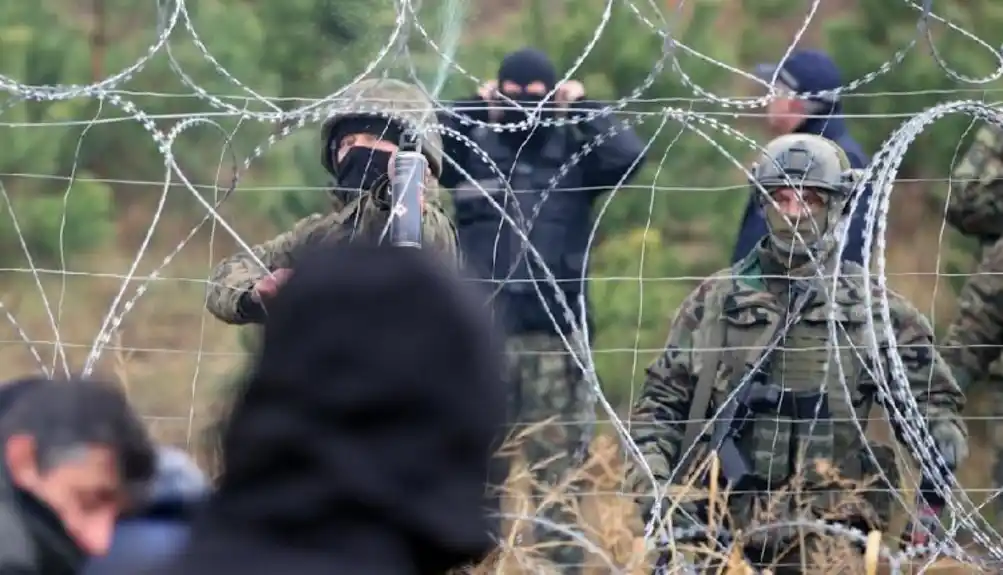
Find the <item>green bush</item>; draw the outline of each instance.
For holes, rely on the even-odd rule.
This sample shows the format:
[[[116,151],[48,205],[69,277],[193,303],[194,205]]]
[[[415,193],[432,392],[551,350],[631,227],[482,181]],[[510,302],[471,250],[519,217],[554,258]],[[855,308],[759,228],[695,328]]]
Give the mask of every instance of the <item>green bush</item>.
[[[81,175],[82,181],[75,182],[65,193],[10,193],[14,218],[9,210],[4,209],[4,216],[0,218],[0,258],[6,262],[24,263],[24,254],[18,234],[19,229],[25,245],[36,264],[58,264],[62,259],[87,252],[100,246],[111,237],[115,229],[112,217],[112,196],[109,186],[87,180],[87,175]]]

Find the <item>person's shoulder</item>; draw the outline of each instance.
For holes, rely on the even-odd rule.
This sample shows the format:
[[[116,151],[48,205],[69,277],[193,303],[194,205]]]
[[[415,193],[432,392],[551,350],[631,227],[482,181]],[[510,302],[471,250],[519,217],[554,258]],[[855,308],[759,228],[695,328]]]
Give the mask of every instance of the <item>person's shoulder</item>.
[[[862,169],[868,166],[870,159],[861,146],[849,133],[844,133],[835,140],[837,144],[841,147],[846,154],[852,169]]]
[[[8,569],[17,574],[17,569],[31,568],[35,561],[35,548],[24,521],[13,501],[3,497],[0,501],[0,572],[4,572]]]
[[[985,121],[979,128],[975,136],[975,140],[987,144],[990,148],[997,149],[1003,148],[1003,127]]]
[[[738,263],[734,265],[717,271],[708,276],[704,279],[693,289],[685,300],[685,304],[692,306],[701,306],[705,307],[717,298],[735,290],[735,280],[739,275],[741,268]]]
[[[916,329],[924,333],[933,334],[932,326],[926,316],[907,297],[879,282],[873,275],[867,286],[871,291],[871,299],[874,315],[878,317],[881,307],[887,302],[888,315],[891,320],[893,329],[900,334],[905,330]]]

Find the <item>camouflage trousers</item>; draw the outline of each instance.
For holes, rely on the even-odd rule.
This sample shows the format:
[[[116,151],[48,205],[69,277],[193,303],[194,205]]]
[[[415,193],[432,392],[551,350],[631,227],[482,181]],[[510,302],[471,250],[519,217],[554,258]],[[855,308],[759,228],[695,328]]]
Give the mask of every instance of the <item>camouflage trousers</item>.
[[[546,335],[518,335],[507,339],[508,366],[511,386],[509,409],[516,426],[512,437],[519,438],[518,449],[529,467],[532,482],[531,493],[537,517],[546,521],[573,528],[578,524],[577,496],[580,486],[574,475],[586,453],[588,437],[595,422],[595,413],[588,384],[559,337]],[[533,526],[535,543],[542,554],[564,573],[574,574],[580,572],[585,556],[582,546],[563,533],[537,523]]]
[[[975,427],[992,452],[994,461],[988,478],[984,476],[979,477],[979,488],[1003,489],[1003,425],[998,424],[1003,418],[1003,360],[997,360],[990,365],[988,379],[973,385],[974,389],[966,390],[970,397],[970,415],[981,423]],[[1003,498],[997,497],[990,506],[994,512],[997,524],[1003,521]],[[976,401],[976,396],[982,400]],[[988,479],[989,485],[984,484]]]

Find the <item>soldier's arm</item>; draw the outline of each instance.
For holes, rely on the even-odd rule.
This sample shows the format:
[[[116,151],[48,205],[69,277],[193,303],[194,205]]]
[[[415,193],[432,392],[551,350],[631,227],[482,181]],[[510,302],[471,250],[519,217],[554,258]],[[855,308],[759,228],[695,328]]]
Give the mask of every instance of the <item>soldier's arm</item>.
[[[251,299],[251,291],[257,281],[278,269],[293,267],[293,251],[303,245],[319,231],[338,224],[334,220],[336,213],[326,215],[314,214],[297,222],[292,229],[264,243],[253,246],[250,253],[242,251],[219,262],[212,271],[209,283],[206,307],[209,312],[223,322],[236,325],[261,322],[264,318],[264,310]],[[261,261],[267,269],[262,269],[255,258]]]
[[[985,124],[977,131],[974,141],[953,171],[946,211],[946,220],[960,232],[965,235],[996,238],[1003,234],[1003,143],[1003,130],[990,124]]]
[[[702,286],[688,296],[679,309],[671,325],[665,349],[647,370],[647,374],[639,397],[631,412],[631,436],[656,480],[661,485],[668,481],[680,459],[687,418],[697,378],[694,363],[694,338],[702,316],[708,289],[712,280],[707,280]],[[650,493],[651,486],[649,475],[639,463],[631,462],[628,470],[626,488],[643,502]]]
[[[437,114],[440,125],[450,129],[465,137],[470,138],[473,125],[462,121],[462,117],[467,117],[484,122],[489,121],[487,108],[488,104],[478,97],[472,97],[466,100],[455,102],[451,108],[452,114],[442,110]],[[442,137],[443,145],[443,154],[449,158],[465,171],[469,172],[472,161],[469,145],[450,133],[443,133]],[[453,189],[467,180],[449,159],[444,159],[439,180],[443,187]]]
[[[947,364],[935,346],[932,328],[926,318],[904,298],[895,294],[890,294],[893,326],[897,339],[897,345],[911,393],[927,421],[950,420],[957,424],[960,429],[967,430],[960,414],[965,404],[965,396]]]
[[[953,371],[958,382],[965,390],[973,382],[984,380],[988,375],[990,364],[1000,356],[1003,343],[1003,240],[999,240],[985,251],[983,258],[975,273],[968,278],[959,295],[959,308],[958,315],[949,327],[941,349],[944,358]]]
[[[423,224],[423,244],[427,244],[430,248],[442,253],[447,260],[459,267],[461,262],[456,229],[446,212],[440,203],[430,203],[425,209]]]
[[[584,170],[583,186],[593,190],[596,196],[621,183],[626,184],[638,173],[645,160],[645,144],[631,127],[619,123],[614,115],[596,117],[589,121],[572,126],[572,132],[579,146],[589,144],[595,147],[589,155],[581,164]],[[589,101],[582,101],[572,104],[573,109],[572,116],[582,117],[601,107],[597,104]],[[600,143],[595,143],[600,135]]]

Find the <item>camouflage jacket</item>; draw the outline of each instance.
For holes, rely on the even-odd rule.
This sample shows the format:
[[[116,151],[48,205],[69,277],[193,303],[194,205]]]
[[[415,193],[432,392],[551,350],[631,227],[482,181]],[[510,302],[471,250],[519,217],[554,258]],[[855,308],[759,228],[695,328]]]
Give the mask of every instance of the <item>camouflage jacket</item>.
[[[1003,344],[1003,238],[984,250],[982,259],[974,274],[968,278],[958,297],[958,315],[951,324],[941,346],[941,353],[954,372],[955,377],[964,389],[973,383],[985,381],[990,374],[990,365],[1000,358]]]
[[[953,172],[946,214],[947,221],[964,235],[981,239],[985,244],[1003,236],[1003,160],[1003,129],[990,124],[984,124],[977,132],[974,141]]]
[[[788,454],[813,452],[813,459],[824,458],[845,478],[868,477],[868,461],[853,416],[866,428],[869,410],[877,400],[873,370],[889,371],[889,357],[883,355],[875,366],[866,343],[875,333],[881,349],[890,354],[894,348],[886,339],[879,311],[869,312],[864,303],[864,289],[878,289],[863,285],[861,266],[842,261],[839,288],[833,291],[831,278],[820,284],[820,295],[807,305],[767,362],[768,380],[796,393],[825,391],[830,417],[813,422],[773,413],[755,417],[738,442],[757,476],[772,482],[813,475],[807,465],[799,475]],[[664,489],[688,446],[682,445],[698,380],[706,372],[713,385],[707,419],[732,395],[754,358],[763,354],[762,334],[785,318],[788,306],[769,289],[756,251],[733,266],[708,278],[684,300],[671,325],[665,350],[648,369],[641,393],[633,409],[631,435],[660,488]],[[932,331],[926,319],[902,297],[889,292],[892,327],[911,390],[922,412],[930,419],[949,418],[965,429],[959,415],[965,398],[934,346]],[[626,488],[636,495],[643,509],[650,508],[652,490],[648,474],[636,461],[628,471]],[[840,340],[832,343],[827,322],[832,312],[839,323]],[[889,447],[875,455],[894,466],[894,456]],[[672,480],[683,483],[689,470],[680,470]],[[872,316],[877,329],[872,333],[867,326],[868,315]],[[705,449],[706,435],[697,440]]]
[[[293,267],[296,251],[302,246],[326,240],[350,239],[383,228],[389,215],[387,208],[378,205],[366,194],[331,213],[311,215],[297,222],[292,229],[270,240],[252,247],[252,253],[242,252],[229,257],[217,264],[211,273],[206,306],[209,312],[225,323],[240,325],[261,321],[244,312],[241,305],[241,297],[252,290],[256,282],[277,269]],[[430,185],[428,189],[431,193],[423,218],[423,240],[426,246],[442,252],[449,261],[459,264],[456,229],[436,199],[437,188]],[[255,258],[265,265],[265,270],[256,262]]]

